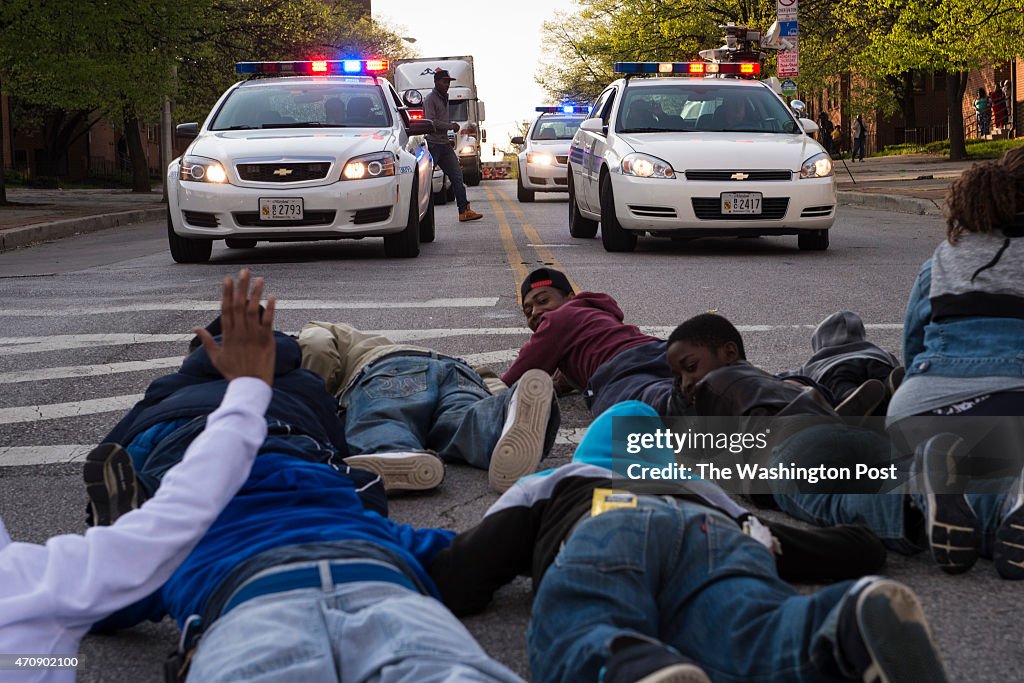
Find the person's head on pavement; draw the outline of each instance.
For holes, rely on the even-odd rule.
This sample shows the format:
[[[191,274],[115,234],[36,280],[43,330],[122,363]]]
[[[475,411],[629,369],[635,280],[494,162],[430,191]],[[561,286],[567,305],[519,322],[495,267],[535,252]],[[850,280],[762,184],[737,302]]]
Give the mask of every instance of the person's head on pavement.
[[[521,295],[523,311],[531,330],[536,332],[544,314],[560,307],[567,302],[573,299],[575,295],[573,288],[566,275],[559,271],[547,268],[540,268],[531,272],[521,285]]]
[[[1000,159],[975,164],[961,174],[951,186],[947,194],[947,240],[955,245],[961,237],[969,233],[991,234],[1003,231],[1009,239],[1006,228],[1017,221],[1017,226],[1024,221],[1024,189],[1024,146],[1006,152]]]
[[[444,69],[437,68],[435,71],[433,76],[435,89],[439,92],[446,95],[448,92],[452,81],[456,80],[455,78],[451,77],[450,72]]]
[[[689,400],[693,399],[696,385],[712,371],[746,359],[742,338],[735,326],[725,317],[709,313],[705,313],[686,320],[675,329],[669,337],[666,358],[668,364],[674,375],[679,378],[683,393]]]

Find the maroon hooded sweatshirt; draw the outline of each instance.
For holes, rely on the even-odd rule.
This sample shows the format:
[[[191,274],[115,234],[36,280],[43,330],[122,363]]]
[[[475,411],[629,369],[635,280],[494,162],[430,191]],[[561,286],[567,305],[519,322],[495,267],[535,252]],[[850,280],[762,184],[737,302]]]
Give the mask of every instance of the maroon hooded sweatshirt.
[[[607,294],[583,291],[560,307],[544,314],[537,330],[521,349],[514,363],[501,378],[507,385],[511,385],[530,369],[541,369],[551,373],[559,369],[578,389],[586,388],[592,376],[601,365],[621,352],[659,339],[643,334],[636,326],[623,324],[623,314],[616,301]]]

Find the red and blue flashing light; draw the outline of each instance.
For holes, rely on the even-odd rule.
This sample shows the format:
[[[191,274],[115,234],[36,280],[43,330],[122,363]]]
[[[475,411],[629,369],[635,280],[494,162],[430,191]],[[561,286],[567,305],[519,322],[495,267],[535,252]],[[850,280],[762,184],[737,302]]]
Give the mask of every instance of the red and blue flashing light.
[[[577,115],[589,113],[591,108],[589,105],[577,105],[565,104],[567,105],[547,106],[539,106],[534,109],[539,113],[556,114]]]
[[[242,75],[377,75],[387,72],[390,66],[389,59],[369,59],[367,60],[315,60],[284,62],[244,62],[236,63],[236,73]]]
[[[689,62],[681,63],[659,62],[616,62],[614,66],[614,72],[631,75],[675,75],[694,76],[719,75],[756,76],[761,73],[760,64],[755,62]]]

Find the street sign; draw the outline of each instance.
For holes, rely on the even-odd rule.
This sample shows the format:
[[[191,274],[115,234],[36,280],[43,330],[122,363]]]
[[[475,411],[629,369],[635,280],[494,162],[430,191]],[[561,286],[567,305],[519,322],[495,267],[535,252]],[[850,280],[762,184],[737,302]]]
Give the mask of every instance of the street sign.
[[[786,79],[781,81],[781,89],[783,93],[787,95],[791,95],[795,94],[797,90],[797,86],[796,81],[790,79]]]
[[[778,76],[781,78],[794,77],[798,75],[799,71],[798,67],[799,61],[798,38],[794,36],[786,39],[793,44],[793,49],[783,51],[778,53]]]
[[[779,24],[780,31],[779,35],[782,37],[796,37],[798,34],[798,22],[794,20],[792,21],[780,21]]]

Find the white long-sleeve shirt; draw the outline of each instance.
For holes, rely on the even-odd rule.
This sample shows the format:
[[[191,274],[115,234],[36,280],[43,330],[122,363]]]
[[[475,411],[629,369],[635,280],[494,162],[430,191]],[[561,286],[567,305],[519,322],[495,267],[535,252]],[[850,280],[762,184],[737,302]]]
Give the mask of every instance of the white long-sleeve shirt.
[[[184,560],[247,478],[255,455],[266,436],[265,412],[271,397],[271,388],[258,378],[244,377],[232,381],[219,408],[209,416],[205,430],[188,448],[182,462],[167,472],[155,496],[108,527],[93,527],[83,535],[63,535],[50,538],[45,545],[11,542],[0,519],[0,655],[76,655],[81,639],[93,623],[157,590]],[[75,680],[74,670],[0,670],[0,681],[63,683]]]

